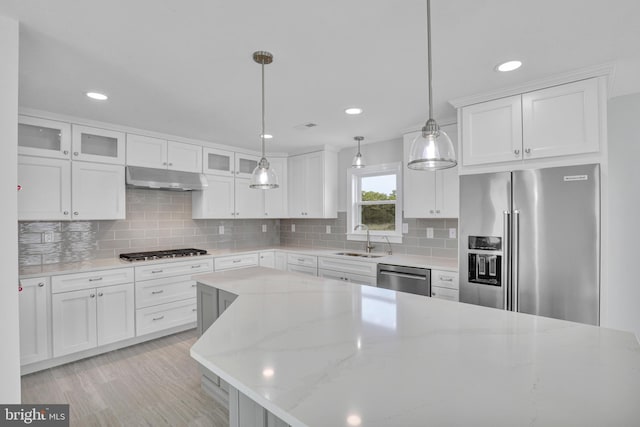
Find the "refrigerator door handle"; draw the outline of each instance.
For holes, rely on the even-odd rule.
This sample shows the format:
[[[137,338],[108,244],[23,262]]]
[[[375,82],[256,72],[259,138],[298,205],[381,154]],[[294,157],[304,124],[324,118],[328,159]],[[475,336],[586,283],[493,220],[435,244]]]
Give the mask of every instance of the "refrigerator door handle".
[[[504,261],[502,264],[502,276],[503,296],[504,310],[511,310],[511,306],[509,296],[509,290],[511,287],[511,256],[510,239],[511,217],[511,212],[506,209],[503,213],[503,236],[504,248],[503,246]]]
[[[514,211],[512,233],[512,304],[512,311],[519,312],[519,303],[518,299],[519,291],[519,279],[518,275],[519,271],[519,223],[520,211],[516,209]]]

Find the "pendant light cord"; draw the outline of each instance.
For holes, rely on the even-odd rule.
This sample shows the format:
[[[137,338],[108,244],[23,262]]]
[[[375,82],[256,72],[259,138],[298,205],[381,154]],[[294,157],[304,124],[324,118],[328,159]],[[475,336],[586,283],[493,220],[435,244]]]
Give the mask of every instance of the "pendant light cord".
[[[264,69],[265,63],[264,65],[264,59],[261,64],[262,84],[262,131],[261,135],[262,151],[262,158],[265,158],[265,88]]]
[[[432,114],[433,109],[432,88],[432,69],[431,46],[431,32],[430,9],[430,0],[427,0],[427,49],[428,71],[428,90],[429,112],[429,119],[433,119]]]

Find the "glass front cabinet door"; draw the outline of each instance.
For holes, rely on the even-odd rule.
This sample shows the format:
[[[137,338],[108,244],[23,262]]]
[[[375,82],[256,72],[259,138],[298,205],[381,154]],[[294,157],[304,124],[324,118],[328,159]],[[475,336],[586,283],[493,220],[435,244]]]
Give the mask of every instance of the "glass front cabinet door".
[[[71,143],[71,128],[70,124],[46,119],[20,115],[18,121],[18,154],[53,158],[66,159],[70,159]]]
[[[72,159],[93,162],[125,165],[125,134],[121,132],[73,124],[72,129]]]

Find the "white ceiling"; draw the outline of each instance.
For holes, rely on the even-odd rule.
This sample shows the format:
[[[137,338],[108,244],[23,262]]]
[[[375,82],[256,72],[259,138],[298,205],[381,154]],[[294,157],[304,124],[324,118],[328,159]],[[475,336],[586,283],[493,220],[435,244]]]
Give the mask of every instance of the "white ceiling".
[[[273,151],[291,151],[304,146],[327,144],[342,147],[354,144],[352,136],[365,135],[365,143],[398,138],[402,131],[426,120],[425,0],[334,0],[312,1],[290,0],[109,0],[0,0],[0,13],[21,20],[20,75],[20,106],[254,149],[258,149],[260,128],[260,67],[250,58],[254,50],[269,50],[275,55],[274,63],[266,67],[267,105],[267,131],[276,136],[268,145]],[[640,91],[640,0],[432,0],[435,116],[447,122],[455,115],[447,100],[513,85],[596,64],[613,62],[616,67],[611,96]],[[504,75],[492,70],[497,63],[514,58],[524,61],[523,68]],[[88,90],[105,91],[111,98],[105,103],[93,102],[83,95]],[[347,117],[342,110],[356,104],[366,111],[361,117]],[[309,122],[319,124],[313,129],[298,130],[296,126]]]

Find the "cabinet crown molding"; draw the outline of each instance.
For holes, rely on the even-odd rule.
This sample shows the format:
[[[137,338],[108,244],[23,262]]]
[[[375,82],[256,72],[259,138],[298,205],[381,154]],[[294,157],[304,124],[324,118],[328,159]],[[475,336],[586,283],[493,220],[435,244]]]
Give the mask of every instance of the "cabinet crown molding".
[[[607,78],[607,87],[610,92],[615,67],[613,63],[606,63],[567,72],[536,80],[523,84],[507,87],[502,89],[454,99],[448,102],[455,108],[459,108],[492,100],[525,93],[550,87],[596,77],[603,77]]]

